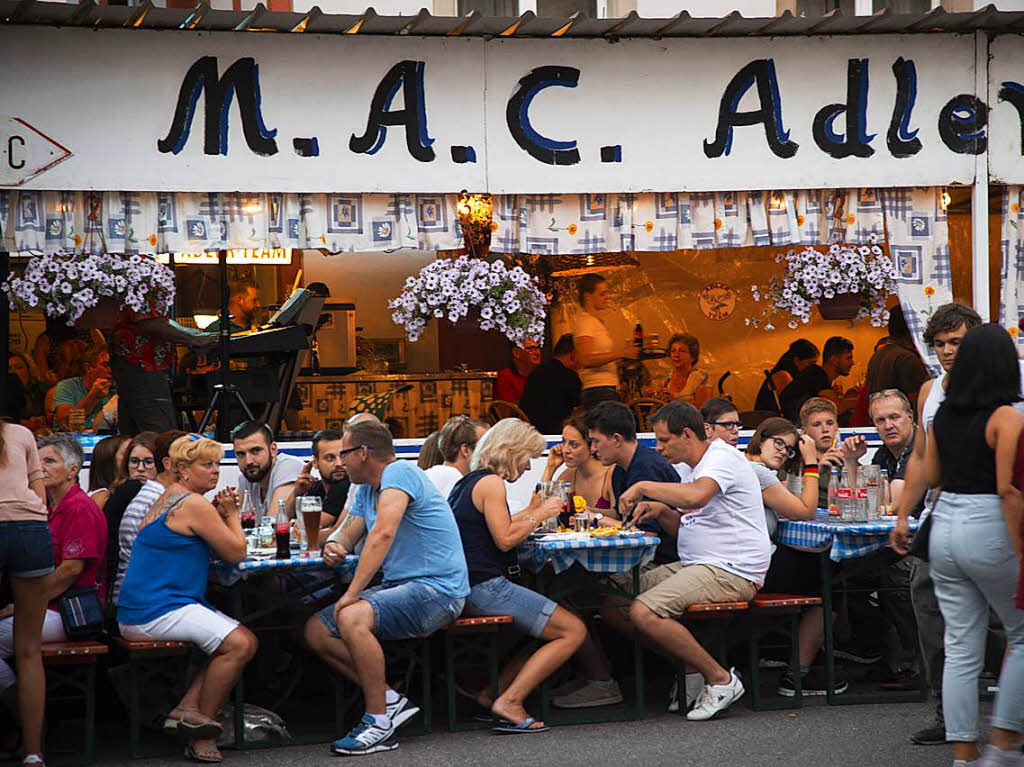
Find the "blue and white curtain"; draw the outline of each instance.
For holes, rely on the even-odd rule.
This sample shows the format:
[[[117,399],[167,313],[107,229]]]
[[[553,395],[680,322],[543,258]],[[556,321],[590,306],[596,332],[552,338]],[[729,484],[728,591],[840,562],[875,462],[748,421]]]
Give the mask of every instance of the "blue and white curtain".
[[[1024,333],[1019,332],[1018,323],[1024,316],[1024,186],[1008,186],[1003,188],[1001,212],[1001,246],[1002,290],[999,321],[1014,337],[1019,348],[1024,344]]]
[[[663,251],[773,245],[824,245],[835,242],[864,242],[872,232],[884,238],[883,212],[877,191],[870,189],[698,193],[590,194],[554,195],[496,195],[494,202],[495,229],[491,250],[497,253],[528,253],[540,255],[583,254],[627,251]]]
[[[455,207],[456,195],[370,194],[286,194],[0,191],[0,223],[3,229],[3,244],[11,253],[102,252],[133,254],[216,251],[221,249],[280,248],[318,249],[332,253],[346,252],[388,251],[400,248],[447,250],[462,247],[463,239]]]

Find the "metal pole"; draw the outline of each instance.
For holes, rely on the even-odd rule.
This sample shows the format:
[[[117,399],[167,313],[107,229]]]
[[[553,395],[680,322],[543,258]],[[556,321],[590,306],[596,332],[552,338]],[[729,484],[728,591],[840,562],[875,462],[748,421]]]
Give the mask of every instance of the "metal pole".
[[[10,306],[6,297],[0,297],[0,339],[0,359],[7,363],[9,354],[10,320]],[[0,284],[6,281],[9,275],[9,252],[0,244]],[[7,387],[8,375],[0,375],[0,403],[6,403],[8,394]],[[2,227],[0,227],[0,238],[2,238]],[[5,363],[4,370],[9,368]]]
[[[990,321],[989,244],[989,223],[988,214],[989,183],[988,150],[986,145],[986,149],[975,157],[975,176],[972,191],[972,302],[974,308],[985,322]],[[988,82],[988,35],[978,30],[976,34],[975,63],[975,93],[981,99],[987,102]]]
[[[218,253],[218,276],[220,292],[219,356],[220,362],[222,390],[219,399],[219,409],[217,418],[216,437],[219,442],[224,443],[229,442],[230,430],[229,424],[231,399],[228,395],[230,354],[229,353],[230,325],[229,300],[230,292],[228,280],[227,259],[227,250],[221,249]]]

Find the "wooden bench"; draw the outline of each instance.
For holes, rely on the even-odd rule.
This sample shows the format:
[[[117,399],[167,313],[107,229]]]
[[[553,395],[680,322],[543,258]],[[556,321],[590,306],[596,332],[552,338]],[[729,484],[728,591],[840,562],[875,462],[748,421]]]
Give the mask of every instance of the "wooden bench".
[[[47,702],[72,701],[85,701],[84,722],[84,742],[83,763],[90,763],[94,760],[95,742],[95,672],[98,659],[109,651],[105,643],[92,641],[42,643],[42,660],[47,669]]]
[[[457,659],[462,667],[464,661],[478,658],[482,655],[486,657],[492,699],[498,696],[499,663],[498,652],[498,636],[501,631],[515,622],[511,615],[496,615],[494,616],[463,616],[445,627],[445,670],[448,716],[448,730],[453,731],[478,728],[481,723],[459,723],[457,715],[455,681],[455,668]],[[481,648],[479,640],[482,634],[486,639],[485,647]]]
[[[116,649],[126,657],[129,670],[129,686],[128,717],[130,752],[133,759],[143,756],[140,746],[142,723],[141,698],[140,691],[154,681],[169,685],[173,689],[179,689],[183,692],[187,682],[188,654],[195,646],[188,642],[157,640],[131,640],[117,636],[113,641]],[[176,658],[174,662],[167,661]]]
[[[799,626],[801,613],[807,608],[822,605],[822,599],[818,597],[763,592],[757,594],[751,602],[750,614],[752,619],[751,637],[749,643],[750,680],[752,708],[756,710],[776,710],[802,707],[802,696],[799,654]],[[790,642],[790,667],[795,685],[795,693],[792,700],[785,698],[769,702],[762,702],[760,691],[759,642],[765,634],[777,628],[781,618],[787,624]]]

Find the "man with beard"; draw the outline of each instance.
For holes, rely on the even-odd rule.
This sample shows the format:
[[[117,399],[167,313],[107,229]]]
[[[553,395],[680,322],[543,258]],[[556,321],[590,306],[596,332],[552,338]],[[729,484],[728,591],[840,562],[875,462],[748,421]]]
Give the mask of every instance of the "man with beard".
[[[303,462],[295,457],[279,453],[272,431],[265,423],[257,421],[245,421],[232,431],[233,446],[241,476],[238,489],[243,493],[248,493],[258,513],[263,516],[275,516],[279,499],[287,502],[292,493],[293,485],[303,469]]]
[[[351,485],[341,459],[342,433],[331,429],[322,429],[315,434],[312,441],[313,459],[305,464],[292,487],[287,502],[289,516],[294,517],[296,500],[299,496],[314,496],[320,498],[322,503],[321,528],[333,526],[344,509]],[[322,478],[318,480],[313,478],[310,472],[314,465]]]

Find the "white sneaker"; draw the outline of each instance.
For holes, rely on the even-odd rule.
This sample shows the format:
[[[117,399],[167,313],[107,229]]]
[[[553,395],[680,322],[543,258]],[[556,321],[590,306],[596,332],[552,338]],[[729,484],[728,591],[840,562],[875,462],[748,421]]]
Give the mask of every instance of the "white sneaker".
[[[725,710],[743,695],[745,690],[734,669],[730,669],[730,679],[728,683],[721,685],[705,685],[694,707],[687,715],[687,719],[691,721],[704,721],[710,719]]]
[[[704,687],[703,677],[698,673],[685,673],[685,701],[680,702],[678,684],[678,678],[674,678],[669,695],[669,703],[667,709],[669,713],[677,713],[681,710],[688,711],[694,704]]]

